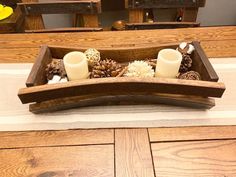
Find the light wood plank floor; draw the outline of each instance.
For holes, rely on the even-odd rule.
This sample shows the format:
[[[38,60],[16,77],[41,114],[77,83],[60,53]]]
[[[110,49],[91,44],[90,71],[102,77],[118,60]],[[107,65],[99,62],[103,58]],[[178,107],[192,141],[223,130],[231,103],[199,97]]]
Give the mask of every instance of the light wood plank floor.
[[[0,132],[0,177],[175,177],[236,177],[236,126],[220,126],[218,127],[188,127],[137,129],[107,129],[52,131],[11,132]]]

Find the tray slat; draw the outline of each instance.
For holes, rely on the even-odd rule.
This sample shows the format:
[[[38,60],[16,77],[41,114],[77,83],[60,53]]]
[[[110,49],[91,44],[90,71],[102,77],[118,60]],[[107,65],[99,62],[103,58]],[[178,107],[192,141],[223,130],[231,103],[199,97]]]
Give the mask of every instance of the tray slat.
[[[71,81],[67,83],[63,83],[46,85],[37,86],[26,88],[20,89],[18,95],[23,103],[40,102],[58,98],[67,97],[87,95],[93,94],[122,95],[138,94],[143,93],[145,94],[160,93],[179,94],[190,95],[208,97],[221,97],[225,89],[224,83],[209,82],[203,81],[196,81],[175,79],[153,78],[132,78],[122,77],[120,78],[112,78],[92,79],[88,79],[77,81]]]
[[[41,48],[39,55],[35,62],[27,79],[26,84],[27,87],[33,87],[31,86],[41,85],[45,83],[46,82],[45,71],[46,65],[52,61],[52,58],[50,50],[47,45],[42,45]]]
[[[201,73],[201,76],[204,76],[204,80],[215,81],[216,83],[219,79],[218,75],[217,74],[211,64],[209,60],[201,47],[199,42],[194,41],[193,44],[195,48],[196,52],[193,53],[193,57],[191,57],[195,59],[195,62],[194,60],[192,68],[197,68],[199,73]]]
[[[215,106],[215,100],[211,98],[207,98],[191,96],[178,95],[164,94],[154,94],[150,95],[118,95],[114,96],[104,95],[97,95],[81,96],[62,98],[47,101],[39,103],[30,104],[29,110],[34,113],[40,113],[56,111],[74,108],[81,107],[105,105],[134,105],[143,104],[141,105],[148,104],[164,104],[182,106],[199,108],[204,109],[209,109]]]

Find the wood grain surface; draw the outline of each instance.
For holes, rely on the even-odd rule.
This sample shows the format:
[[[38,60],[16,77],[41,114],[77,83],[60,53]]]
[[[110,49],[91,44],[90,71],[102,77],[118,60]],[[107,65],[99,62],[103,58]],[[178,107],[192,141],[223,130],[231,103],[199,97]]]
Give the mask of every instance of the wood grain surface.
[[[143,12],[144,14],[143,9],[129,9],[129,23],[142,23],[143,21]]]
[[[39,102],[46,101],[63,97],[81,96],[90,95],[100,94],[109,95],[131,95],[163,93],[177,94],[207,97],[216,97],[221,98],[225,90],[225,85],[221,82],[211,82],[203,81],[174,79],[160,78],[146,78],[145,80],[142,78],[135,78],[121,77],[118,79],[114,77],[109,78],[95,79],[86,79],[78,81],[71,81],[66,83],[54,84],[48,84],[31,87],[23,88],[19,89],[18,96],[23,104],[28,103],[35,102]],[[196,89],[191,89],[194,87]]]
[[[1,142],[0,145],[0,149],[4,148],[37,147],[52,146],[81,145],[104,144],[110,144],[114,143],[114,130],[112,129],[92,129],[88,130],[77,130],[55,131],[37,131],[25,132],[27,131],[21,132],[1,132],[0,134],[0,138]]]
[[[234,35],[233,37],[232,35],[232,40],[227,40],[209,41],[203,41],[201,42],[201,46],[203,46],[204,50],[207,54],[209,56],[215,56],[216,58],[223,57],[232,57],[236,56],[236,40],[234,39]]]
[[[231,139],[236,138],[236,126],[224,126],[218,127],[220,126],[209,127],[205,126],[207,127],[183,127],[163,128],[149,128],[148,130],[150,138],[150,142],[157,142],[176,141],[187,141],[198,140],[217,139]]]
[[[21,47],[23,48],[4,48],[6,49],[0,48],[0,54],[1,58],[0,59],[0,63],[19,63],[23,62],[30,63],[34,63],[39,53],[40,48],[27,48]]]
[[[83,26],[87,28],[90,27],[90,28],[93,27],[99,27],[99,20],[98,15],[93,15],[90,14],[86,15],[82,15],[83,22]]]
[[[74,146],[54,147],[32,148],[8,149],[0,150],[0,167],[1,177],[67,177],[114,177],[114,149],[113,145],[95,145],[91,146]]]
[[[192,40],[200,41],[202,46],[208,57],[229,57],[236,56],[236,27],[207,27],[203,28],[174,29],[164,30],[156,30],[134,31],[98,32],[80,33],[64,33],[26,34],[7,34],[1,35],[0,44],[0,62],[33,62],[38,52],[38,47],[43,44],[52,45],[58,45],[70,47],[82,47],[87,48],[91,47],[100,48],[104,48],[135,47],[146,47],[156,45],[161,45],[171,43],[178,43],[184,41],[194,41]],[[26,52],[28,47],[29,52]]]
[[[215,100],[212,98],[208,98],[193,96],[189,96],[169,94],[158,94],[148,95],[117,95],[113,96],[101,95],[79,96],[66,98],[61,98],[42,102],[38,103],[34,103],[29,105],[29,111],[36,114],[48,112],[52,112],[75,108],[79,108],[91,106],[97,106],[101,105],[105,106],[124,105],[140,105],[161,104],[165,104],[169,105],[182,106],[192,108],[190,107],[205,109],[209,109],[215,106]]]
[[[6,34],[1,36],[0,46],[5,48],[18,47],[37,47],[42,44],[53,45],[57,45],[60,41],[60,45],[64,45],[68,47],[79,47],[83,46],[85,47],[91,45],[95,47],[110,47],[115,44],[120,46],[124,45],[131,44],[138,46],[144,46],[148,47],[154,44],[157,45],[161,44],[174,43],[185,41],[185,40],[190,41],[196,40],[197,41],[208,41],[231,40],[236,39],[235,34],[236,36],[236,27],[232,26],[227,27],[208,27],[181,29],[150,30],[140,31],[105,31],[101,33],[65,33],[59,34],[55,33],[51,34],[12,34]]]
[[[232,177],[236,176],[236,140],[225,140],[215,141],[202,141],[182,142],[160,143],[154,143],[151,145],[155,167],[156,177],[211,177]]]
[[[38,47],[43,44],[52,45],[59,45],[70,47],[86,47],[91,46],[100,48],[104,47],[108,48],[121,46],[128,47],[128,45],[134,45],[138,47],[157,45],[164,44],[172,43],[176,43],[184,41],[208,41],[231,40],[236,39],[236,27],[232,26],[227,27],[208,27],[180,29],[151,30],[139,31],[107,31],[96,33],[97,32],[81,33],[62,33],[60,34],[56,33],[46,34],[5,34],[1,36],[0,44],[1,48],[30,47]]]
[[[154,174],[151,154],[148,135],[147,129],[116,129],[115,132],[115,151],[116,177],[154,177]]]
[[[4,42],[0,40],[0,46],[3,48],[0,48],[0,63],[33,63],[35,60],[39,53],[39,48],[37,47],[14,47],[6,48],[3,44]],[[224,57],[232,57],[236,56],[236,40],[232,39],[234,40],[230,40],[210,41],[202,41],[201,44],[208,57],[213,57],[217,58]],[[135,46],[137,45],[131,44],[126,44],[118,45],[120,44],[115,44],[110,46],[110,48],[113,47],[130,47]],[[91,44],[86,46],[84,48],[88,48],[94,45]],[[66,44],[60,43],[64,46],[66,46]],[[45,42],[45,44],[49,43],[50,42]],[[4,41],[7,43],[10,41]],[[20,41],[19,41],[15,43],[20,43]],[[36,35],[40,35],[38,34],[33,34]],[[102,33],[104,32],[100,32],[98,33]],[[223,49],[222,45],[224,45]],[[148,44],[145,45],[148,46]],[[82,42],[81,45],[82,47]]]

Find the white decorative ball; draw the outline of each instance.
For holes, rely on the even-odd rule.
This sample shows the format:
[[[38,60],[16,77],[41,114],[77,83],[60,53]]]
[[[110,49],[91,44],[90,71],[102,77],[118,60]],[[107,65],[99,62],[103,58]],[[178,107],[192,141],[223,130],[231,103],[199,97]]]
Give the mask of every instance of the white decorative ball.
[[[59,83],[59,82],[61,78],[59,75],[54,75],[52,79],[48,81],[48,84],[52,84]]]
[[[181,42],[183,43],[180,43],[177,49],[178,51],[184,54],[189,54],[190,55],[195,49],[193,45],[186,42]]]
[[[66,76],[64,79],[63,77],[60,81],[60,83],[64,83],[69,81],[68,80]]]
[[[189,54],[191,54],[195,49],[193,45],[191,44],[189,44],[189,48],[187,52]]]
[[[99,61],[100,61],[101,56],[100,58],[100,52],[97,50],[93,48],[90,48],[88,49],[83,53],[86,55],[87,59],[89,65],[92,66]]]
[[[128,65],[128,69],[126,73],[125,72],[124,76],[129,77],[154,77],[154,69],[153,71],[152,66],[150,66],[147,62],[143,61],[135,61],[133,62]]]

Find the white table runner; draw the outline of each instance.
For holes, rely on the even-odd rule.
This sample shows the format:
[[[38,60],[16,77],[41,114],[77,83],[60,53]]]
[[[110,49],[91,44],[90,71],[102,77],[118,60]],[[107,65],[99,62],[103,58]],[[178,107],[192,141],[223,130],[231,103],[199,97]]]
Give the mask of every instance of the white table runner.
[[[209,110],[201,110],[182,107],[161,105],[146,105],[124,106],[104,106],[81,108],[74,109],[57,112],[36,115],[28,111],[28,105],[23,105],[17,97],[17,93],[19,88],[23,87],[31,68],[32,64],[0,64],[0,77],[1,81],[0,92],[0,131],[13,131],[36,130],[52,130],[65,129],[88,128],[107,128],[130,127],[162,127],[185,126],[197,126],[220,125],[236,125],[236,75],[236,58],[227,58],[223,59],[210,59],[219,76],[220,80],[224,82],[226,86],[226,90],[222,98],[216,100],[216,106]]]

